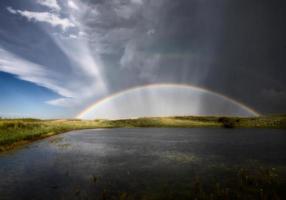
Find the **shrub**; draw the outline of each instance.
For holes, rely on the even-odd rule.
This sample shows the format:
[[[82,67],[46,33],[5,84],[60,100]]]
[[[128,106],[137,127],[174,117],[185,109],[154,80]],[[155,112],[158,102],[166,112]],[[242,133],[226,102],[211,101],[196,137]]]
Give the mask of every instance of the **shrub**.
[[[221,123],[222,123],[224,128],[234,128],[235,124],[233,120],[231,118],[221,117],[217,120]]]

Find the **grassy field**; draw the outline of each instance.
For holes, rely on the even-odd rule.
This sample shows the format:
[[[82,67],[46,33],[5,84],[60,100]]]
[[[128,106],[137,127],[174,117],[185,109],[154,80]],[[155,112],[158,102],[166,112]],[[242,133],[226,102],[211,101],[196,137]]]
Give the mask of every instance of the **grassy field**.
[[[181,127],[185,128],[200,127],[213,127],[236,128],[286,128],[286,115],[279,116],[270,116],[249,118],[229,117],[207,116],[195,116],[173,117],[162,117],[130,119],[118,120],[78,120],[74,119],[66,120],[50,120],[28,119],[0,119],[0,152],[12,149],[29,142],[50,136],[61,133],[73,130],[97,128],[118,128],[123,127],[127,128],[138,127],[170,127],[177,128]]]

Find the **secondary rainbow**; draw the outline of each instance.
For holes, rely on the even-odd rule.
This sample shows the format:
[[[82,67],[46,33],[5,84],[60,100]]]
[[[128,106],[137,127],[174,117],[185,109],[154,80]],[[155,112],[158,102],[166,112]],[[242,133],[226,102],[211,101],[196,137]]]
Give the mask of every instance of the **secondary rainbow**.
[[[103,98],[97,101],[79,113],[76,117],[77,118],[82,118],[87,114],[93,110],[98,106],[103,103],[117,97],[125,94],[134,90],[146,88],[161,87],[172,87],[189,88],[202,92],[207,92],[216,96],[221,97],[241,107],[251,113],[255,116],[259,116],[260,115],[258,112],[242,103],[229,97],[219,93],[209,90],[205,88],[187,84],[181,84],[165,83],[161,83],[159,84],[150,84],[142,86],[138,86],[134,87],[121,91],[120,91],[109,96]]]

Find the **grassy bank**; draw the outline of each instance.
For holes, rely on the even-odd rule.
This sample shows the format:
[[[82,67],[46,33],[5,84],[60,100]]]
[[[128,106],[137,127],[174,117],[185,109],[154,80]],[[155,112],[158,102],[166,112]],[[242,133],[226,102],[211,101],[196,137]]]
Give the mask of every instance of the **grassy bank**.
[[[27,119],[0,119],[0,152],[12,149],[20,145],[36,140],[57,134],[73,130],[96,128],[115,128],[124,127],[128,128],[137,127],[182,127],[186,128],[197,127],[214,127],[237,128],[286,128],[286,116],[274,116],[254,118],[224,117],[208,116],[194,117],[196,116],[188,116],[184,117],[174,117],[152,118],[127,119],[123,120],[49,120]]]

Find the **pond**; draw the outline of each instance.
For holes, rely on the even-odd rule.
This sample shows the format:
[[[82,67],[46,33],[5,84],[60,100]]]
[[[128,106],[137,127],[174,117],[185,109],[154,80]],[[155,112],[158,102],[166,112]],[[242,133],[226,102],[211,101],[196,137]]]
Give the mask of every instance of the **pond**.
[[[286,180],[286,135],[285,130],[267,129],[232,129],[210,128],[135,128],[123,129],[98,129],[74,131],[48,138],[31,144],[17,150],[0,155],[0,199],[152,199],[182,199],[237,198],[259,199],[263,197],[285,199],[286,195],[284,191]]]

